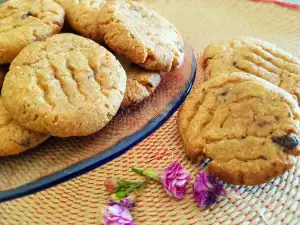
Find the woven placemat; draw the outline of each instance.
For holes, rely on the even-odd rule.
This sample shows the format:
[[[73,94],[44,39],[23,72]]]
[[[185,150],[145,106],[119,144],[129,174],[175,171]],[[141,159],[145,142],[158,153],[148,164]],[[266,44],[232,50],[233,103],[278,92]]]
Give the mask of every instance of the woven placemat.
[[[191,162],[186,158],[176,125],[176,114],[168,122],[150,137],[117,159],[91,172],[70,181],[36,194],[12,201],[0,204],[0,224],[101,224],[101,210],[109,196],[103,185],[103,180],[112,176],[119,178],[131,180],[140,180],[141,178],[130,171],[132,167],[160,169],[165,167],[173,160],[179,161],[191,173],[192,181],[199,170],[198,165]],[[278,6],[274,4],[268,4],[239,0],[179,0],[175,1],[163,0],[148,0],[143,2],[163,15],[177,26],[189,44],[193,46],[197,53],[199,62],[201,53],[209,43],[242,35],[248,35],[272,42],[296,56],[300,59],[300,31],[299,26],[300,16],[299,11]],[[293,225],[300,224],[300,196],[299,192],[300,160],[298,160],[297,165],[283,176],[265,185],[249,187],[227,185],[228,190],[234,190],[243,197],[243,201],[234,201],[224,198],[219,200],[215,206],[207,209],[200,209],[193,199],[190,185],[186,196],[181,202],[170,198],[159,184],[151,183],[143,194],[138,197],[137,205],[132,212],[136,224],[239,224],[264,224],[255,211],[251,209],[251,205],[256,205],[270,224],[286,224]],[[197,78],[197,83],[202,81],[202,72],[199,67]]]

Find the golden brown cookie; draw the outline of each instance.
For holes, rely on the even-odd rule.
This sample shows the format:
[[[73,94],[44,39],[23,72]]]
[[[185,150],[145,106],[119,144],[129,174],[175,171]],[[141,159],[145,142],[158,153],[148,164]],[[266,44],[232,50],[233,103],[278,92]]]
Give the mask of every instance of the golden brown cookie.
[[[291,95],[278,87],[258,77],[244,73],[235,73],[227,75],[220,75],[194,88],[183,105],[178,116],[178,126],[187,155],[194,160],[202,161],[206,156],[212,159],[208,166],[208,171],[217,175],[220,179],[233,184],[255,185],[265,183],[282,174],[294,166],[293,157],[300,155],[299,134],[300,110],[297,103]]]
[[[79,0],[57,0],[62,5],[66,12],[66,16],[69,23],[73,29],[83,36],[91,39],[98,42],[102,42],[104,37],[103,31],[99,27],[99,21],[98,19],[100,10],[102,6],[107,0],[83,0],[85,1]]]
[[[249,37],[241,37],[235,39],[210,45],[205,49],[204,54],[205,67],[206,72],[205,73],[206,79],[217,76],[221,73],[227,74],[233,72],[246,72],[264,79],[282,88],[294,96],[300,104],[300,61],[289,54],[278,48],[274,45],[264,41]]]
[[[117,60],[118,59],[125,70],[127,75],[127,83],[125,95],[122,103],[121,106],[126,107],[142,101],[149,97],[156,89],[160,83],[161,79],[160,75],[158,72],[148,71],[144,69],[132,64],[129,60],[124,57],[120,56],[117,56]]]
[[[131,61],[149,70],[162,71],[167,71],[174,70],[182,65],[184,55],[183,51],[184,43],[182,38],[179,33],[166,19],[154,12],[142,6],[135,2],[128,0],[111,0],[102,6],[99,17],[99,29],[104,32],[104,41],[110,48],[119,54],[127,56]]]
[[[1,142],[0,149],[0,157],[18,154],[35,147],[46,140],[51,135],[39,133],[33,132],[23,127],[13,120],[9,113],[5,109],[2,104],[1,97],[0,99],[0,144]]]
[[[44,40],[46,38],[55,34],[59,33],[63,26],[65,13],[62,7],[54,1],[50,0],[10,0],[5,3],[0,5],[0,64],[3,64],[11,62],[25,46],[34,41]]]
[[[126,74],[119,62],[111,53],[101,46],[89,39],[72,34],[65,33],[55,35],[43,41],[33,43],[23,49],[10,66],[10,70],[6,76],[2,90],[2,100],[5,107],[16,121],[25,127],[38,132],[49,133],[54,136],[62,137],[77,136],[85,136],[96,132],[105,126],[117,112],[123,99],[126,87]]]

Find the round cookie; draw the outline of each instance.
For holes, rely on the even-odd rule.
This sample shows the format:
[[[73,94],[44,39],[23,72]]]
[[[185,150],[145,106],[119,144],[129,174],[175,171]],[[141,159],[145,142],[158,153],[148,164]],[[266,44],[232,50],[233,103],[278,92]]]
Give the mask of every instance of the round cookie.
[[[267,182],[273,178],[281,175],[294,166],[293,157],[300,155],[299,134],[299,126],[300,110],[297,103],[290,94],[276,86],[258,77],[244,73],[234,73],[229,75],[220,75],[194,88],[183,105],[178,115],[178,127],[187,155],[194,160],[201,161],[206,157],[213,159],[208,166],[208,172],[216,174],[220,179],[233,184],[255,185]]]
[[[162,71],[167,71],[174,70],[182,65],[184,54],[184,43],[182,38],[178,31],[165,19],[156,13],[142,6],[135,2],[127,0],[111,0],[102,6],[99,16],[99,29],[104,32],[104,41],[110,48],[119,54],[127,56],[131,61],[149,70]]]
[[[1,98],[0,99],[0,144],[1,142],[0,149],[0,157],[18,154],[35,147],[46,140],[51,135],[39,133],[33,132],[23,127],[15,121],[14,121],[10,115],[3,106]]]
[[[99,29],[99,25],[98,16],[101,8],[106,1],[107,0],[84,0],[86,1],[78,0],[57,0],[63,7],[65,9],[68,22],[74,30],[83,36],[91,39],[98,42],[103,42],[104,35],[103,30]]]
[[[204,50],[205,72],[206,80],[212,77],[218,76],[221,73],[227,74],[233,72],[246,72],[264,79],[280,87],[288,92],[300,103],[300,61],[296,59],[291,55],[278,48],[274,45],[264,41],[249,37],[241,37],[235,39],[210,45]]]
[[[126,87],[126,74],[119,62],[111,53],[101,46],[89,39],[72,34],[65,33],[55,35],[43,41],[33,43],[23,49],[10,66],[10,70],[6,76],[2,90],[2,99],[5,107],[15,120],[25,127],[38,132],[49,133],[53,136],[64,137],[89,135],[98,131],[106,125],[117,112],[123,99]]]
[[[25,46],[34,41],[41,40],[60,32],[63,26],[65,13],[62,7],[54,1],[50,0],[10,0],[5,3],[0,5],[0,64],[3,64],[11,62]]]
[[[146,70],[138,67],[132,64],[129,60],[124,57],[120,56],[117,56],[117,60],[118,59],[125,70],[127,75],[127,83],[125,95],[122,103],[121,106],[126,107],[142,101],[150,96],[156,89],[160,83],[161,79],[160,74],[156,72]]]

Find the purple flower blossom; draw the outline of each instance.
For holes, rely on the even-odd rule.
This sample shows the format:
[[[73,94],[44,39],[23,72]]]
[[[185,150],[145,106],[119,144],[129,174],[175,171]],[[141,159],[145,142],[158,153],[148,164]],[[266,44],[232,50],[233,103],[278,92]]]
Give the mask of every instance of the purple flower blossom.
[[[124,207],[130,209],[136,206],[136,202],[135,204],[133,196],[129,196],[121,200],[118,203],[111,200],[108,203],[109,206],[120,205],[118,206]]]
[[[186,188],[187,184],[190,179],[190,176],[187,170],[182,167],[178,162],[173,162],[166,168],[161,171],[145,170],[141,170],[133,168],[133,171],[139,174],[147,176],[160,182],[163,184],[165,190],[169,195],[178,199],[183,199],[184,196],[186,192]]]
[[[225,196],[228,194],[223,185],[217,178],[214,174],[211,174],[207,175],[205,171],[200,171],[196,177],[194,185],[194,194],[195,200],[199,203],[200,207],[205,207],[213,204],[216,203],[218,196]]]
[[[162,171],[161,176],[161,180],[164,187],[164,188],[169,195],[174,197],[178,199],[183,199],[186,192],[186,188],[187,184],[190,179],[190,176],[186,169],[185,169],[177,162],[173,162],[167,168]]]
[[[107,206],[103,211],[103,224],[106,225],[134,225],[133,219],[129,211],[129,209],[118,204],[114,204],[116,205]]]

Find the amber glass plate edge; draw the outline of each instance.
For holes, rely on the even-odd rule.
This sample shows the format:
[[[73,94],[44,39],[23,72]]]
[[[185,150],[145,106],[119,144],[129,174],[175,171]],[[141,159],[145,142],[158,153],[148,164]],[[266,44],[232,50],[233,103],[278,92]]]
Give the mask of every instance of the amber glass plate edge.
[[[167,121],[176,111],[181,105],[186,98],[190,91],[195,80],[196,75],[197,65],[195,55],[192,50],[192,67],[189,81],[181,93],[174,99],[169,104],[167,108],[149,122],[144,128],[129,136],[119,142],[115,145],[108,149],[104,152],[98,154],[88,159],[73,165],[63,170],[57,172],[24,185],[12,190],[0,191],[0,202],[11,200],[28,195],[38,192],[64,182],[88,172],[118,157],[143,140],[150,135]]]

